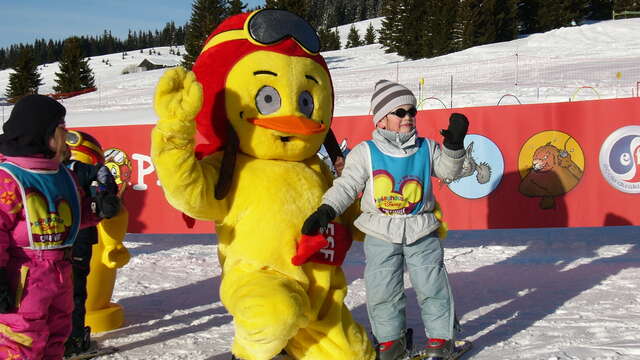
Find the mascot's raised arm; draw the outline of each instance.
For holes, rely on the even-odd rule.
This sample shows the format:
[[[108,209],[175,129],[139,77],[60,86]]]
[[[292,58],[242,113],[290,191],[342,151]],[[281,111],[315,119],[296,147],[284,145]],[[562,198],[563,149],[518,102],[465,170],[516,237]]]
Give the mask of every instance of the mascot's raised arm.
[[[333,87],[327,66],[319,51],[320,46],[317,34],[303,19],[287,11],[267,9],[230,17],[218,26],[209,37],[191,72],[178,68],[167,71],[158,84],[155,97],[155,108],[159,118],[152,134],[152,157],[167,200],[177,209],[196,219],[215,221],[219,245],[218,252],[223,271],[220,294],[222,302],[234,318],[235,334],[232,351],[237,358],[267,360],[284,351],[292,359],[375,359],[375,353],[363,327],[354,322],[343,301],[347,291],[346,281],[340,265],[351,243],[350,232],[342,223],[351,223],[344,216],[336,218],[327,229],[324,237],[301,237],[299,232],[305,219],[319,206],[322,196],[331,184],[332,174],[315,154],[326,139],[335,144],[335,138],[329,135],[333,109]],[[196,147],[194,138],[196,129],[208,142]]]

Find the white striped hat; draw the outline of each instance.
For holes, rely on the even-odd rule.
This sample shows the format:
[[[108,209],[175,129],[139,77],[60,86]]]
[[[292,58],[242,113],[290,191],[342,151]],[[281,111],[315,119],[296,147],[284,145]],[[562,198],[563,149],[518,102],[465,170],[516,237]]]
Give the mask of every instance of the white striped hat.
[[[375,84],[373,94],[371,100],[371,111],[373,114],[373,120],[374,126],[385,116],[399,106],[410,104],[411,105],[416,106],[417,102],[415,96],[409,89],[402,85],[386,80],[380,80]]]

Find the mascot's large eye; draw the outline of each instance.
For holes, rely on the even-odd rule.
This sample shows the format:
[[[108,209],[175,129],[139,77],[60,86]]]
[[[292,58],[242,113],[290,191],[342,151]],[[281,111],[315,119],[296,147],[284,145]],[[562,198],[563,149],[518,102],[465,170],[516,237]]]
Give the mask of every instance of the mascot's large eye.
[[[631,157],[629,153],[623,153],[620,157],[620,161],[622,165],[627,166],[631,163]]]
[[[275,88],[268,86],[263,86],[258,92],[256,96],[256,104],[258,109],[261,114],[266,115],[270,114],[278,110],[281,106],[281,98],[278,92]]]
[[[307,91],[303,91],[299,96],[298,103],[299,109],[301,113],[310,118],[312,113],[313,113],[314,107],[314,103],[312,95]]]

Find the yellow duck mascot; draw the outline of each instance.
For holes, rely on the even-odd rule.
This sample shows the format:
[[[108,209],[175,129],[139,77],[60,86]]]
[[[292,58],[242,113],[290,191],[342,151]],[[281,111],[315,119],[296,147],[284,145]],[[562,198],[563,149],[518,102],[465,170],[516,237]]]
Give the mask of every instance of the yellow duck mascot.
[[[268,360],[284,351],[289,358],[323,360],[374,360],[375,353],[364,328],[355,322],[344,303],[347,286],[340,264],[350,243],[342,244],[342,252],[333,257],[333,250],[319,249],[327,243],[340,247],[330,236],[320,245],[309,243],[313,257],[306,248],[300,230],[304,221],[317,207],[332,181],[332,174],[316,153],[325,140],[331,124],[333,108],[333,89],[327,65],[319,52],[319,40],[315,31],[300,17],[282,10],[265,9],[230,17],[218,26],[209,37],[191,72],[178,68],[167,71],[157,85],[154,105],[159,119],[152,133],[152,157],[167,200],[175,208],[196,219],[215,221],[218,238],[218,253],[223,272],[220,293],[222,302],[234,318],[235,332],[232,353],[239,359]],[[209,143],[195,147],[194,137],[196,128]],[[336,231],[350,220],[344,216],[335,220]]]

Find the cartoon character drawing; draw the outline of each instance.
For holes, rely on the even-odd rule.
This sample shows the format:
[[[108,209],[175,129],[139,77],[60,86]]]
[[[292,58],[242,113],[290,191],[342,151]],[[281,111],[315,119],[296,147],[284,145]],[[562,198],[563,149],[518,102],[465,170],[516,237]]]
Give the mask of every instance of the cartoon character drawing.
[[[541,197],[540,207],[543,209],[550,209],[555,207],[555,202],[554,197],[562,195],[573,189],[579,182],[583,174],[583,170],[572,159],[571,153],[567,149],[567,145],[572,138],[570,135],[565,142],[563,150],[549,142],[542,146],[538,147],[535,151],[531,160],[531,166],[528,172],[522,180],[520,185],[519,190],[523,195],[531,197]]]
[[[125,152],[117,148],[110,148],[104,151],[105,165],[111,172],[115,179],[116,183],[118,186],[118,194],[121,198],[131,177],[132,169],[131,161]]]
[[[60,245],[69,233],[73,217],[71,207],[67,201],[61,199],[56,202],[54,209],[51,209],[45,197],[39,192],[33,189],[27,189],[27,207],[31,224],[31,232],[34,238],[34,244],[43,246]]]
[[[476,179],[479,184],[484,184],[490,181],[491,175],[491,168],[488,163],[484,162],[479,163],[474,159],[473,154],[473,150],[474,142],[471,142],[466,149],[465,159],[462,170],[459,176],[444,183],[448,184],[452,182],[458,181],[462,178],[470,176],[477,172]]]

